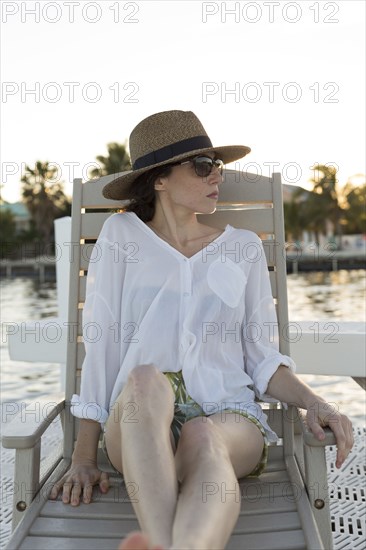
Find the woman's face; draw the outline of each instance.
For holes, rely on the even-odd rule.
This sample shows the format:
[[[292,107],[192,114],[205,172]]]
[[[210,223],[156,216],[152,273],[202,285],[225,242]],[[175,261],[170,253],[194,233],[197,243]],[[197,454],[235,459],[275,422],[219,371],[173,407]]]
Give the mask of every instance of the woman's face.
[[[173,166],[170,175],[158,178],[155,185],[156,190],[159,191],[158,196],[164,205],[169,205],[175,209],[186,209],[192,212],[209,214],[215,211],[218,198],[219,187],[223,180],[218,168],[214,167],[211,173],[206,177],[197,176],[192,161],[184,164]],[[214,159],[214,155],[203,155],[209,156]]]

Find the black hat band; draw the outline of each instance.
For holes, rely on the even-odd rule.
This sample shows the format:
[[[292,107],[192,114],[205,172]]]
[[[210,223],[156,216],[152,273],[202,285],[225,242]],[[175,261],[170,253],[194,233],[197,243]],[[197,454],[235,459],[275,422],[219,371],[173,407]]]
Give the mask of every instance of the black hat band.
[[[208,136],[196,136],[172,144],[159,149],[140,157],[133,163],[133,170],[137,170],[163,162],[164,162],[174,157],[194,150],[212,147],[212,143]]]

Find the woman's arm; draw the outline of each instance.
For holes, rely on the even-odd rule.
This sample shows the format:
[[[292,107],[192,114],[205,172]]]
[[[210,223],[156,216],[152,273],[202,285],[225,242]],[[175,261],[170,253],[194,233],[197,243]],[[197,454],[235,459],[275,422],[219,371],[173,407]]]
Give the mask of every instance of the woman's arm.
[[[100,423],[89,419],[81,419],[78,435],[72,458],[72,463],[87,463],[95,465],[97,464],[97,450],[101,427]]]
[[[101,426],[99,422],[86,419],[81,419],[77,440],[72,459],[71,467],[66,473],[53,487],[49,498],[55,499],[61,489],[62,491],[62,501],[66,504],[71,503],[71,505],[76,506],[80,503],[81,494],[83,493],[82,499],[84,503],[90,503],[91,499],[93,486],[99,483],[100,490],[104,493],[108,491],[109,485],[108,474],[99,470],[97,466],[97,450]]]
[[[316,394],[294,374],[295,365],[291,357],[279,353],[279,335],[266,258],[261,240],[253,234],[251,243],[256,244],[261,253],[256,260],[251,262],[247,283],[245,297],[245,314],[244,325],[246,329],[243,347],[246,370],[254,382],[254,390],[257,396],[264,401],[273,398],[285,403],[291,403],[307,410],[306,419],[309,428],[318,440],[323,440],[325,435],[322,427],[329,426],[335,434],[337,445],[337,458],[336,465],[339,469],[353,446],[353,435],[351,421],[344,415],[339,413],[333,405],[326,402],[323,398]]]
[[[336,438],[337,446],[337,454],[336,467],[339,469],[347,457],[353,445],[353,434],[351,421],[344,415],[340,413],[335,406],[327,402],[321,397],[313,392],[311,388],[303,382],[287,367],[281,365],[273,375],[268,383],[267,393],[280,401],[295,405],[299,407],[307,410],[306,419],[308,427],[312,431],[316,438],[320,440],[324,439],[325,435],[322,427],[328,426],[333,431]]]

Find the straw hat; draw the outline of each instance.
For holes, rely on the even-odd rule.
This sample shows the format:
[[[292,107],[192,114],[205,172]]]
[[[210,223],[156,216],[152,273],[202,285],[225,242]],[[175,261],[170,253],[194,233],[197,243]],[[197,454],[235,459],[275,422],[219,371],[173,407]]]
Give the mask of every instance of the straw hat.
[[[154,114],[141,121],[133,130],[130,136],[129,142],[132,170],[120,173],[116,179],[104,186],[103,194],[106,198],[117,200],[129,198],[128,191],[131,183],[140,175],[156,167],[173,163],[185,158],[205,153],[212,152],[226,164],[242,158],[252,150],[248,147],[240,145],[213,147],[211,141],[201,123],[193,112],[174,110]]]

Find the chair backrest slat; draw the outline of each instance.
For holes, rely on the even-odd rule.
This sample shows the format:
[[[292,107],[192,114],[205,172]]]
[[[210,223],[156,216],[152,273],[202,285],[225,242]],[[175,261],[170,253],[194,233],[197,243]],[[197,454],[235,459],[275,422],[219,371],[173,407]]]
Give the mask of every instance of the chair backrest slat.
[[[233,170],[226,170],[224,173],[224,183],[220,187],[219,196],[220,202],[249,204],[252,203],[272,203],[273,198],[271,178],[252,174],[244,173]]]
[[[273,199],[271,178],[255,174],[246,173],[233,170],[224,170],[224,183],[220,187],[220,202],[235,203],[237,202],[245,204],[258,202],[271,203]],[[115,179],[116,175],[110,175],[97,179],[88,181],[83,184],[83,204],[84,208],[120,208],[122,203],[127,201],[112,201],[103,197],[102,190],[105,185]]]
[[[110,212],[95,212],[91,213],[83,213],[81,216],[81,239],[97,239],[103,225],[106,220],[111,214]]]
[[[247,229],[257,233],[270,234],[274,234],[274,224],[272,208],[264,208],[262,209],[248,209],[242,210],[236,209],[220,210],[218,209],[212,214],[205,215],[201,214],[196,215],[199,222],[218,228],[223,228],[228,224],[241,229]]]

